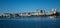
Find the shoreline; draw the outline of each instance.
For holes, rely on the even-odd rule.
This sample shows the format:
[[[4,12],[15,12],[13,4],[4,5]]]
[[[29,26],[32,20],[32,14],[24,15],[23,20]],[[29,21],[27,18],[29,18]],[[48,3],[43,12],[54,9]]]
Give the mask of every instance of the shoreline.
[[[60,12],[56,12],[58,11],[56,9],[52,9],[52,11],[47,13],[43,10],[39,10],[35,12],[31,12],[19,13],[14,14],[8,13],[6,13],[0,14],[0,18],[16,18],[27,17],[47,17],[51,16],[56,17],[60,17]]]

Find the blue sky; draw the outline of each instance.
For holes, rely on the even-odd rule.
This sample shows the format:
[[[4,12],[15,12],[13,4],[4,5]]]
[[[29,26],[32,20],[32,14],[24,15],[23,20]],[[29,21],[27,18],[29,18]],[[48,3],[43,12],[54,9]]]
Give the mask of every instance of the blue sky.
[[[58,12],[60,9],[60,0],[0,0],[0,13],[15,13],[28,12],[33,12],[37,10],[37,9],[41,9],[47,11],[45,12],[51,11],[52,8],[58,8]]]

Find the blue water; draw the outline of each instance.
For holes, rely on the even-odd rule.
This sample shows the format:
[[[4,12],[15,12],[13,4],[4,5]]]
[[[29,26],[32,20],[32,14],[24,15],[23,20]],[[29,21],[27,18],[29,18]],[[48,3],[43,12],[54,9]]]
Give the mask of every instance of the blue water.
[[[60,28],[60,18],[41,18],[37,17],[33,18],[34,17],[30,18],[0,18],[0,28]]]

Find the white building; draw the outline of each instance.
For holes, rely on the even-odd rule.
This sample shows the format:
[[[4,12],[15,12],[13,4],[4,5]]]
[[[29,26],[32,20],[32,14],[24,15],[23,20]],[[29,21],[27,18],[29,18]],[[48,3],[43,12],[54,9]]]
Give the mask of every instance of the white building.
[[[58,9],[54,8],[52,9],[52,13],[56,14],[57,10]]]

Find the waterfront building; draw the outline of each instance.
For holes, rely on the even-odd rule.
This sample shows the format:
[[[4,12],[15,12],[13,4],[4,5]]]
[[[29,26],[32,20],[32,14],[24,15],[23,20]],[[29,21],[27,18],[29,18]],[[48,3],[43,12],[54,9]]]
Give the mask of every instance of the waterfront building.
[[[22,17],[33,16],[31,15],[36,16],[50,16],[54,14],[55,16],[56,13],[60,15],[59,13],[60,13],[59,11],[58,13],[56,9],[57,8],[54,8],[50,11],[52,12],[45,12],[45,10],[36,10],[36,12],[30,12],[18,13],[14,14],[6,13],[0,14],[0,17]]]
[[[52,9],[52,13],[56,14],[57,10],[58,9],[54,8]]]

